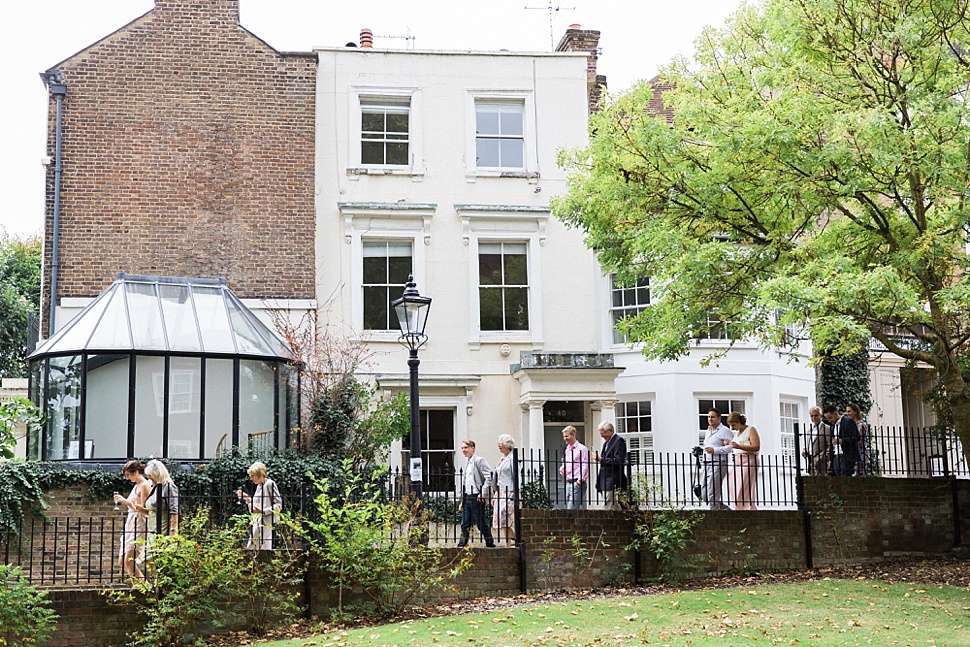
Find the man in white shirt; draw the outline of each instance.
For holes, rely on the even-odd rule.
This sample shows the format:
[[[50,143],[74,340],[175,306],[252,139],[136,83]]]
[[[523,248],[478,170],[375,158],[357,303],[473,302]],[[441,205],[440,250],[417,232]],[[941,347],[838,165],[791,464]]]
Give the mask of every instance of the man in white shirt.
[[[484,538],[486,547],[493,548],[495,544],[491,531],[489,521],[485,513],[484,504],[491,485],[491,470],[486,459],[475,454],[475,443],[471,440],[464,440],[461,447],[462,453],[467,460],[463,473],[462,484],[462,498],[459,508],[462,512],[461,527],[461,539],[458,544],[459,548],[466,546],[469,540],[469,533],[473,523],[477,526]]]
[[[727,456],[733,451],[729,443],[734,437],[734,433],[721,422],[721,413],[717,408],[709,409],[708,416],[709,425],[703,446],[704,452],[704,485],[702,493],[703,500],[709,504],[711,510],[725,510],[729,509],[723,500],[723,490],[724,480],[728,473],[728,465]]]

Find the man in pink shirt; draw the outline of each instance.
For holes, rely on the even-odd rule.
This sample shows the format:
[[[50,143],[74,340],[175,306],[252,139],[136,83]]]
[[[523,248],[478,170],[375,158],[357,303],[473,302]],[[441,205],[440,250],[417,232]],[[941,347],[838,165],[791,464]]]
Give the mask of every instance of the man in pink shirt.
[[[565,481],[565,497],[566,509],[583,509],[585,502],[584,492],[589,475],[589,451],[583,444],[577,441],[576,437],[577,429],[572,426],[568,426],[563,429],[563,439],[566,444],[563,464],[559,471]]]

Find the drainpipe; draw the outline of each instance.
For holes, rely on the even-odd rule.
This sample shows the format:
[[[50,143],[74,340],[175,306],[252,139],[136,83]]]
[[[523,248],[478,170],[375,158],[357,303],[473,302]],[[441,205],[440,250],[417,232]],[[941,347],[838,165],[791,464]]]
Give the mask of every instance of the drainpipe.
[[[59,227],[60,205],[60,192],[62,169],[62,121],[63,101],[67,91],[60,72],[55,70],[40,74],[56,103],[54,187],[52,236],[52,253],[50,291],[50,311],[48,329],[48,336],[53,335],[55,331],[55,319],[57,296],[57,283],[59,263]]]

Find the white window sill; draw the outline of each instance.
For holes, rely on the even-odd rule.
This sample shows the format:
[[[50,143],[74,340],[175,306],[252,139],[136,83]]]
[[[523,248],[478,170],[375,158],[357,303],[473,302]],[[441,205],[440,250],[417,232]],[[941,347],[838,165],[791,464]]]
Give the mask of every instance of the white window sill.
[[[382,168],[376,167],[354,167],[346,169],[347,176],[352,180],[357,180],[361,175],[378,176],[403,176],[410,177],[416,181],[423,179],[425,172],[404,167],[386,167]]]
[[[479,178],[499,178],[528,179],[530,184],[534,184],[538,182],[540,175],[537,171],[529,171],[522,169],[482,169],[480,168],[466,174],[466,180],[469,182],[474,182]]]

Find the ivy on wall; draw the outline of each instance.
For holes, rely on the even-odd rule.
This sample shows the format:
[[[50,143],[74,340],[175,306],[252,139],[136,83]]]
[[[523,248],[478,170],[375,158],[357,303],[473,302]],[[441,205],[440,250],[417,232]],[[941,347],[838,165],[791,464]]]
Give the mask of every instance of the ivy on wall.
[[[863,349],[850,355],[835,356],[830,353],[820,352],[817,393],[820,406],[834,405],[843,413],[847,404],[853,402],[859,405],[864,417],[867,417],[873,403],[871,393],[867,350]]]

